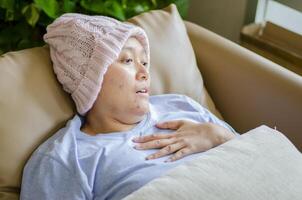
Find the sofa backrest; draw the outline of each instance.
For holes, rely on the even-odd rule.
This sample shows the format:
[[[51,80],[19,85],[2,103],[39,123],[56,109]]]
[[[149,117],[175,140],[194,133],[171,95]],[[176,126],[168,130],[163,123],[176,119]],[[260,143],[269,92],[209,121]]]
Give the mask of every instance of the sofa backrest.
[[[1,115],[0,126],[0,194],[6,192],[18,192],[23,168],[26,161],[35,148],[44,141],[63,125],[65,121],[74,114],[73,104],[68,96],[62,89],[60,85],[57,81],[52,69],[49,57],[49,51],[47,47],[39,47],[31,49],[8,53],[0,57],[0,111]]]

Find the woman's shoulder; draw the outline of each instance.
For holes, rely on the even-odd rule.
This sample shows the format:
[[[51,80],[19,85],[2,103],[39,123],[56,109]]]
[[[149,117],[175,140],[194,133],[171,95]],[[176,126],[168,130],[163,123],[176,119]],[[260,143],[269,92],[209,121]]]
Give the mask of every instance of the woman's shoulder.
[[[79,116],[75,115],[72,119],[68,120],[64,127],[61,128],[43,142],[34,152],[32,156],[36,155],[34,154],[44,155],[52,158],[56,158],[64,156],[64,152],[68,152],[73,149],[73,147],[75,144],[75,138],[73,133],[72,133],[75,129],[75,128],[80,121]]]

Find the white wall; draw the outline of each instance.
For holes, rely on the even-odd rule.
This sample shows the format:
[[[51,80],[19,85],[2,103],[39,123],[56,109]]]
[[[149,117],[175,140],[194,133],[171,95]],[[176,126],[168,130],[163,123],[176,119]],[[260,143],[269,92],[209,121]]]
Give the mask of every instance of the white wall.
[[[302,12],[302,1],[300,0],[274,0],[276,1],[286,5],[292,8],[297,10],[298,11]]]
[[[247,0],[190,0],[190,5],[187,20],[194,22],[220,35],[236,42],[239,42],[240,31],[244,23],[246,12]]]

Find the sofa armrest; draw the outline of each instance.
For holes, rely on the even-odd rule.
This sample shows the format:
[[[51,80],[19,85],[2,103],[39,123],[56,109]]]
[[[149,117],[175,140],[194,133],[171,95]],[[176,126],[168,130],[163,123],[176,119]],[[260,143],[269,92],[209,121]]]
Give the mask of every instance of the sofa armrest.
[[[264,124],[271,127],[275,127],[286,135],[301,151],[302,147],[302,77],[260,56],[218,35],[190,22],[185,22],[188,33],[194,49],[199,68],[205,81],[205,85],[219,110],[222,114],[226,121],[230,123],[238,132],[244,132],[257,126]]]

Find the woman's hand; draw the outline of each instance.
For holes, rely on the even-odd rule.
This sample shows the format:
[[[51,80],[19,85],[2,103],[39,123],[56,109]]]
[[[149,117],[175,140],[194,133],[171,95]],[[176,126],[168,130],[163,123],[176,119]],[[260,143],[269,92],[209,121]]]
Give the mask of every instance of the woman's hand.
[[[190,121],[184,120],[178,120],[174,121],[170,121],[162,123],[156,124],[156,127],[162,129],[168,129],[175,130],[175,133],[161,134],[155,134],[134,138],[133,141],[139,143],[133,147],[140,150],[147,149],[161,148],[159,151],[146,157],[147,160],[151,159],[155,159],[161,157],[174,153],[166,162],[174,161],[184,157],[191,154],[205,151],[221,144],[231,139],[235,136],[232,132],[221,126],[213,123],[198,123]]]

